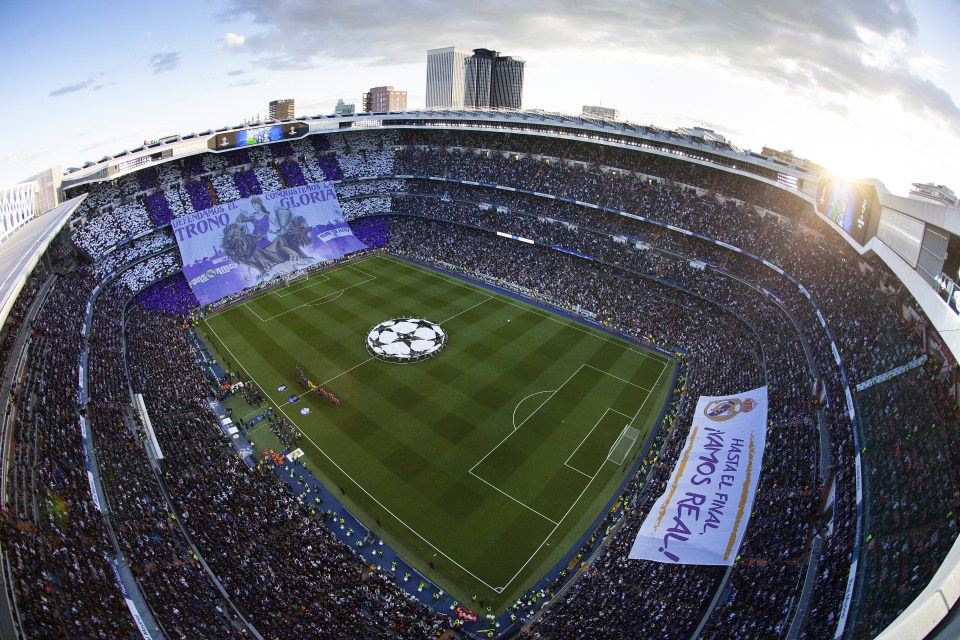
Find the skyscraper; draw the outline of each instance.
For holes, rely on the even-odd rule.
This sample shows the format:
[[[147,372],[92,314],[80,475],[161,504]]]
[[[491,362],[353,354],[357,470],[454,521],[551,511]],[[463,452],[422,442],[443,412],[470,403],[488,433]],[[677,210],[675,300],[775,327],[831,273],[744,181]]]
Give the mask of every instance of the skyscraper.
[[[475,49],[473,55],[465,60],[465,84],[464,107],[485,108],[491,106],[491,83],[494,66],[497,55],[496,51],[485,49]]]
[[[295,99],[281,99],[272,101],[269,104],[269,118],[272,119],[281,120],[295,117]]]
[[[502,56],[496,51],[485,49],[474,49],[474,55],[465,60],[465,79],[464,106],[482,108],[505,108],[518,109],[522,108],[522,95],[525,63],[522,59],[509,56]]]
[[[491,87],[491,107],[497,108],[522,109],[522,97],[525,61],[523,59],[509,56],[499,56],[495,59]]]
[[[428,50],[426,89],[426,108],[438,107],[458,109],[464,107],[464,61],[471,55],[469,50],[452,47]]]
[[[407,92],[395,90],[393,86],[372,87],[369,92],[364,94],[363,99],[364,111],[369,112],[405,111],[407,107]]]

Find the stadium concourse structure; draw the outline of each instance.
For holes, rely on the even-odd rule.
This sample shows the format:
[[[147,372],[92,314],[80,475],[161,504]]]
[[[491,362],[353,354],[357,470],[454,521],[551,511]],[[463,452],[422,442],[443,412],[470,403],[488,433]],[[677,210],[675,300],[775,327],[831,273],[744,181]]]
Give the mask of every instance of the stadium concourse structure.
[[[0,246],[30,245],[26,259],[12,258],[4,307],[4,506],[1,536],[10,633],[22,637],[424,637],[457,632],[450,618],[403,594],[401,581],[335,538],[331,518],[316,517],[269,472],[250,470],[231,452],[205,402],[214,387],[191,358],[182,320],[197,314],[170,228],[173,219],[248,196],[331,180],[354,233],[372,249],[423,263],[579,314],[611,331],[681,353],[682,375],[647,456],[623,488],[615,516],[602,521],[572,561],[508,612],[493,612],[495,635],[554,638],[665,637],[688,638],[957,637],[953,612],[960,590],[957,533],[960,450],[956,370],[960,333],[950,258],[960,224],[944,207],[895,197],[876,181],[843,182],[808,167],[657,127],[537,112],[439,110],[306,118],[224,128],[159,141],[65,172],[62,185],[67,201],[37,241],[29,224]],[[766,384],[770,390],[770,421],[758,495],[737,564],[727,570],[627,560],[631,541],[679,455],[698,396],[732,393]],[[37,260],[65,220],[80,258],[68,268],[37,270]],[[137,392],[143,393],[152,426],[129,410]]]

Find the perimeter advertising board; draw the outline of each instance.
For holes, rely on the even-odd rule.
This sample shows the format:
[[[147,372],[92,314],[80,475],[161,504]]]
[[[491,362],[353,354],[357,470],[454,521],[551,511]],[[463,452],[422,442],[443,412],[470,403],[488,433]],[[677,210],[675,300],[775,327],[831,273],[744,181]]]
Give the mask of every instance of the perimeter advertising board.
[[[686,442],[665,491],[656,502],[642,525],[629,555],[630,559],[642,559],[674,564],[715,565],[732,565],[736,558],[752,509],[765,446],[765,430],[767,419],[767,387],[762,387],[734,396],[700,396]]]
[[[184,274],[198,300],[203,305],[277,277],[366,248],[353,234],[342,213],[332,183],[324,182],[267,193],[228,203],[172,220],[172,226],[182,257]]]

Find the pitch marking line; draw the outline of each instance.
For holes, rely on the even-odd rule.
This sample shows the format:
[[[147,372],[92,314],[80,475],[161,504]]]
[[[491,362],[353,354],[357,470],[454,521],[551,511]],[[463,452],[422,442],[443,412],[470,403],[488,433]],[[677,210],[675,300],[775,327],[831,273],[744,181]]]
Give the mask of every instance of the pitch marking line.
[[[344,266],[360,273],[370,279],[375,279],[377,277],[362,270],[353,263]],[[362,262],[362,260],[357,262]]]
[[[651,390],[636,384],[625,379],[615,375],[607,371],[598,368],[588,364],[583,365],[603,374],[614,378],[629,385],[642,390],[649,393]]]
[[[320,386],[325,386],[331,382],[346,374],[355,369],[369,362],[375,358],[370,357],[369,358],[348,369],[333,377],[328,380],[323,382]]]
[[[478,466],[518,430],[527,421],[534,415],[565,385],[585,366],[582,363],[558,388],[550,392],[550,395],[526,418],[509,433],[486,454],[470,468],[469,472],[472,474],[473,470]]]
[[[303,307],[307,307],[319,304],[324,304],[337,300],[346,290],[366,284],[377,278],[370,278],[360,282],[347,286],[340,290],[319,297],[311,301],[303,303],[279,313],[266,319],[264,322],[273,320]]]
[[[640,407],[627,425],[633,427],[633,424],[637,419],[640,413],[647,402],[652,395],[652,392],[648,392],[648,394],[644,400]],[[654,384],[654,388],[658,387],[660,380],[667,367],[667,363],[664,363],[663,367],[657,379]]]
[[[604,462],[593,476],[589,476],[589,481],[585,485],[583,489],[560,519],[529,558],[505,584],[494,589],[497,593],[501,593],[514,582],[530,563],[541,551],[546,543],[554,534],[569,514],[581,499],[603,468]]]
[[[374,359],[375,358],[371,357],[359,363],[324,382],[323,382],[316,387],[318,388],[326,387],[326,385],[349,372]],[[309,389],[297,395],[301,398],[315,391],[315,389]]]
[[[586,484],[581,492],[571,504],[567,511],[534,551],[525,563],[518,569],[516,573],[501,586],[495,587],[487,582],[465,567],[427,539],[387,507],[356,480],[328,454],[306,433],[301,430],[301,432],[320,454],[324,457],[375,503],[405,528],[424,543],[480,583],[497,593],[501,593],[511,585],[541,551],[562,524],[569,514],[582,498],[597,476],[604,465],[602,464]],[[459,287],[474,290],[480,289],[477,285],[469,286],[458,282],[454,279],[433,273],[428,269],[419,269],[403,261],[387,256],[375,256],[390,262],[401,265],[413,270],[427,273],[434,277],[446,279]],[[535,308],[526,308],[519,305],[501,295],[497,297],[525,311],[531,311],[556,322],[569,326],[584,333],[589,332],[585,329],[538,312]],[[662,363],[662,371],[656,380],[655,387],[669,364],[669,360],[661,360],[625,346],[621,343],[592,334],[601,339],[618,345],[628,350]],[[222,344],[224,342],[207,320],[235,307],[229,307],[208,316],[204,319],[208,327]],[[277,408],[291,423],[296,424],[296,421],[289,416],[281,405],[272,398],[268,397],[269,401],[274,404]],[[231,349],[224,343],[225,348],[250,378],[255,380],[233,353]],[[646,399],[644,403],[634,416],[634,422],[645,405]],[[556,393],[556,390],[550,393]]]
[[[570,460],[577,452],[582,445],[589,437],[600,423],[606,417],[607,413],[611,412],[632,420],[631,416],[618,411],[611,408],[607,408],[590,430],[583,438],[574,450],[570,454],[564,462],[564,466],[565,466],[589,478],[592,476],[569,464]]]
[[[497,487],[475,473],[471,470],[468,472],[474,477],[483,482],[503,495],[513,501],[537,515],[546,520],[552,524],[557,525],[557,522],[548,517]]]
[[[329,281],[330,277],[324,273],[320,273],[315,277],[311,277],[303,278],[279,287],[275,295],[280,298],[292,296],[302,290],[311,288],[315,285]]]
[[[250,301],[245,301],[242,305],[255,315],[256,315],[261,322],[266,322],[259,314],[256,310],[249,306],[248,303]]]
[[[515,407],[513,412],[512,421],[513,427],[515,431],[518,427],[515,418],[517,410],[526,400],[536,395],[547,393],[555,393],[557,390],[546,390],[532,393],[520,400]]]
[[[393,257],[388,254],[381,254],[372,257],[382,259],[394,264],[398,264],[409,269],[422,273],[426,272],[431,276],[447,281],[460,288],[464,288],[472,291],[476,291],[480,289],[479,287],[462,282],[453,277],[446,277],[436,273],[431,269],[419,268],[410,264],[405,261]]]
[[[534,551],[528,559],[505,584],[495,589],[496,593],[501,593],[514,582],[517,578],[540,552],[562,524],[569,514],[578,503],[606,464],[606,459],[599,467],[594,475],[588,481],[581,492],[571,504],[566,513],[562,516],[553,529],[547,535],[538,547]],[[632,419],[629,426],[633,425],[652,393],[648,393],[647,397]],[[668,362],[663,362],[663,367],[653,387],[657,387],[662,376],[667,367]]]
[[[504,589],[495,587],[484,580],[465,567],[427,539],[388,508],[375,496],[356,480],[328,454],[304,431],[300,430],[301,434],[308,439],[315,449],[375,503],[415,536],[432,549],[480,583],[494,591],[500,593]],[[277,408],[292,424],[296,425],[296,421],[285,411],[284,407],[268,396],[268,398]],[[233,353],[231,349],[224,344],[224,346],[236,362],[244,371],[248,377],[256,382],[240,361]],[[208,327],[220,339],[215,329],[207,323]]]
[[[484,300],[448,318],[440,323],[442,325],[447,322],[469,311],[494,298],[491,296],[487,296]]]
[[[590,487],[605,465],[608,459],[605,459],[599,466],[596,472],[591,476],[585,476],[589,478],[583,489],[554,527],[528,559],[505,584],[495,589],[496,593],[501,593],[514,582],[530,563],[541,551],[557,530],[568,516],[575,506],[579,503],[583,496]],[[634,414],[633,420],[636,419],[646,402],[646,398],[635,416]],[[664,371],[667,363],[664,363]],[[652,393],[647,396],[648,400]],[[659,376],[662,377],[663,370]]]
[[[287,285],[279,285],[266,289],[241,302],[229,305],[214,312],[204,315],[205,319],[211,319],[217,317],[237,308],[244,306],[251,302],[261,299],[266,299],[276,297]],[[358,271],[369,278],[375,278],[355,267],[350,263],[340,265],[312,275],[307,278],[311,280],[317,277],[323,277],[329,280],[329,274],[349,269]],[[313,301],[317,300],[327,296],[322,296]],[[247,308],[252,310],[251,306]]]

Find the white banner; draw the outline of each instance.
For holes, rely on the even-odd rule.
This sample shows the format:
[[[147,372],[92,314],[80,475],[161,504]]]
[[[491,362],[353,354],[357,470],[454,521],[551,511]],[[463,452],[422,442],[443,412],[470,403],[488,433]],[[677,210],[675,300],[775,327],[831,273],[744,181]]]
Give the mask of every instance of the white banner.
[[[764,453],[768,403],[766,386],[736,396],[700,397],[687,440],[664,493],[656,502],[642,525],[629,557],[668,563],[704,565],[732,565],[737,555],[752,508]]]

